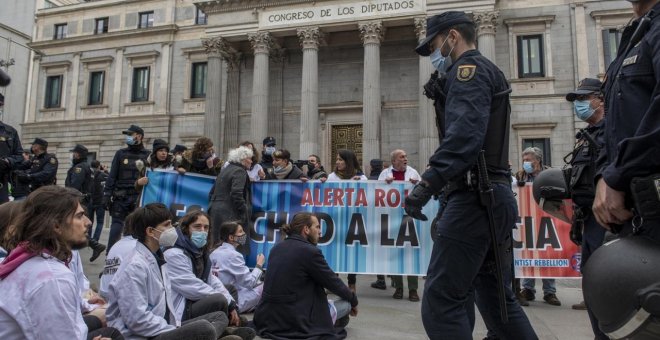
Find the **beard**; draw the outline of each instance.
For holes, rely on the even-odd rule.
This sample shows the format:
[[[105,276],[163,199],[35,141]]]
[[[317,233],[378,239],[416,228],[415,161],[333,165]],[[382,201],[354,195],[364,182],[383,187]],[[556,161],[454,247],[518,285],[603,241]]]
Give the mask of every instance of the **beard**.
[[[307,237],[308,242],[309,242],[314,245],[316,246],[318,243],[318,238],[316,238],[316,239],[310,236]]]
[[[84,248],[88,246],[88,241],[86,238],[84,241],[80,241],[76,242],[70,244],[72,250],[79,250]]]

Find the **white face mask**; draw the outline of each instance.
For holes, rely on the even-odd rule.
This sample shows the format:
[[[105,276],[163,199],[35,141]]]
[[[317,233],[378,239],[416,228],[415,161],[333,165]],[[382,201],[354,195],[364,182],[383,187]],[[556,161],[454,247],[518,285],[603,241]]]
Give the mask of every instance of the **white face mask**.
[[[161,231],[157,229],[154,229],[160,232],[160,237],[158,240],[160,246],[166,248],[168,248],[174,246],[178,238],[178,235],[175,228],[174,227],[170,228],[165,231]]]

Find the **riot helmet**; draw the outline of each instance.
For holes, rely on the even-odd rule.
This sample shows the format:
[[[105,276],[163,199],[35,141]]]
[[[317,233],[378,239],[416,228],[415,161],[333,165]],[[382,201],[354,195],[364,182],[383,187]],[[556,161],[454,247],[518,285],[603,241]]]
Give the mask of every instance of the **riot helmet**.
[[[565,173],[562,169],[554,168],[550,168],[540,172],[538,176],[534,179],[532,191],[535,201],[543,211],[566,222],[570,223],[572,214],[572,203],[568,200],[570,197],[570,192],[566,178]]]
[[[656,339],[660,338],[660,243],[643,236],[630,236],[614,240],[605,244],[595,251],[583,269],[583,290],[585,301],[599,321],[599,328],[612,339],[630,339],[637,340]]]

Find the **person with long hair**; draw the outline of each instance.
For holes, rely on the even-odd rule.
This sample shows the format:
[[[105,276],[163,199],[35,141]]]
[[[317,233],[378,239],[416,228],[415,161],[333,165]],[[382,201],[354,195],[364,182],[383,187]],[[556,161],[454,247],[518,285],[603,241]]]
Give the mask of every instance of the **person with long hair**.
[[[8,253],[7,246],[7,240],[13,232],[14,227],[13,222],[19,214],[22,207],[22,201],[11,201],[0,205],[0,263],[6,257]]]
[[[214,250],[210,256],[214,271],[222,282],[227,285],[233,285],[238,291],[238,308],[241,313],[251,312],[259,301],[261,297],[263,287],[260,280],[263,273],[263,266],[265,259],[263,254],[257,255],[256,262],[256,266],[252,271],[247,267],[243,255],[237,251],[237,247],[243,244],[247,241],[247,235],[241,225],[236,222],[224,222],[220,228],[220,246]]]
[[[13,224],[14,228],[9,237],[8,247],[11,251],[0,267],[0,339],[33,339],[47,337],[55,339],[91,339],[99,335],[116,339],[123,339],[116,329],[104,328],[89,332],[82,316],[80,290],[74,273],[67,266],[72,257],[72,251],[84,248],[88,243],[86,233],[90,221],[85,214],[85,209],[81,204],[82,194],[74,189],[55,186],[43,186],[28,196]]]
[[[356,155],[352,150],[340,149],[337,154],[334,171],[328,176],[327,182],[333,182],[345,180],[367,180],[367,179],[362,170]],[[356,290],[356,274],[348,274],[348,286],[354,293]]]
[[[244,339],[252,339],[256,335],[253,329],[240,326],[237,303],[223,284],[218,278],[211,274],[212,263],[209,257],[211,243],[209,239],[210,220],[208,215],[200,210],[194,210],[183,216],[179,222],[180,228],[176,229],[178,237],[173,247],[167,249],[164,253],[167,264],[167,270],[171,285],[173,305],[176,316],[184,321],[209,313],[219,311],[228,316],[229,325],[237,327],[227,327],[224,332],[228,335],[237,335]]]
[[[247,169],[248,175],[251,181],[258,181],[264,179],[266,175],[260,163],[259,165],[259,154],[256,149],[253,143],[249,141],[244,141],[238,146],[243,146],[247,147],[251,149],[253,153],[252,160],[252,164],[250,168],[251,169]]]
[[[184,173],[188,172],[214,176],[218,175],[223,165],[223,163],[216,155],[213,142],[208,137],[202,137],[197,139],[192,149],[184,151],[182,155],[180,164],[177,165],[177,171]]]

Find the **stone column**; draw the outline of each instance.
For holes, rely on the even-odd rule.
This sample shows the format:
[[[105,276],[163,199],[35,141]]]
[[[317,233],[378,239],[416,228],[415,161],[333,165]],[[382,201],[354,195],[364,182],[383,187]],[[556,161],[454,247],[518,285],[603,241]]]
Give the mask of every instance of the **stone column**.
[[[369,163],[371,159],[377,159],[381,158],[381,97],[380,74],[380,44],[383,39],[385,29],[382,25],[382,21],[372,21],[368,22],[363,22],[358,24],[361,38],[364,45],[363,99],[363,153],[362,166],[365,167]]]
[[[497,20],[499,16],[499,12],[495,11],[491,11],[487,12],[475,12],[473,15],[477,30],[477,39],[479,52],[493,62],[495,62],[496,53],[495,48],[495,40],[497,24]]]
[[[122,80],[124,60],[123,56],[124,52],[124,48],[119,48],[116,50],[115,63],[115,67],[114,82],[112,98],[112,105],[110,109],[110,115],[120,115],[122,102],[122,98],[121,96],[122,90]],[[126,89],[126,91],[130,92],[130,89]],[[130,83],[130,80],[127,82]]]
[[[171,65],[172,43],[168,42],[162,44],[161,55],[161,65],[159,81],[159,95],[160,97],[156,105],[155,112],[153,113],[160,114],[169,114],[170,92],[168,89],[170,86]],[[156,95],[154,92],[154,99],[156,99]]]
[[[212,140],[215,144],[217,152],[223,153],[223,139],[224,121],[221,116],[222,90],[222,53],[227,48],[226,41],[220,37],[214,37],[207,39],[203,39],[202,44],[207,54],[207,77],[204,120],[204,135]]]
[[[302,88],[301,93],[300,140],[300,157],[305,157],[310,154],[318,154],[319,146],[318,121],[319,117],[318,108],[318,52],[319,46],[322,40],[322,33],[318,27],[309,27],[307,28],[298,29],[297,33],[300,40],[303,52]]]
[[[575,26],[576,51],[577,59],[577,69],[578,81],[587,77],[590,75],[589,66],[589,56],[588,58],[589,45],[587,39],[586,16],[584,3],[575,3],[570,6],[574,8]],[[600,31],[597,32],[601,35]]]
[[[252,97],[250,139],[254,143],[266,137],[268,132],[268,111],[269,89],[269,51],[272,45],[272,38],[269,32],[258,32],[247,35],[254,51],[254,61],[253,78]]]
[[[283,141],[283,72],[286,53],[285,49],[278,47],[271,49],[270,57],[272,65],[270,69],[270,85],[269,98],[268,135],[274,137],[281,144]],[[255,140],[254,143],[260,143],[261,140]]]
[[[31,76],[28,88],[28,91],[30,100],[28,100],[28,109],[25,117],[24,118],[24,122],[28,123],[31,122],[36,122],[37,113],[39,110],[39,103],[43,103],[43,96],[38,96],[39,92],[39,88],[41,85],[39,82],[39,76],[41,73],[40,63],[41,59],[41,54],[37,54],[33,51],[31,51],[32,59],[32,63]]]
[[[70,96],[65,95],[67,91],[62,91],[62,96],[63,102],[65,99],[64,105],[66,105],[66,120],[76,120],[76,113],[79,106],[78,93],[80,73],[80,53],[74,53],[73,60],[71,67]],[[66,89],[66,84],[63,84],[63,88]]]
[[[418,168],[423,172],[431,156],[440,143],[436,126],[434,105],[433,107],[433,101],[424,95],[423,87],[429,79],[431,74],[435,71],[428,57],[419,56],[419,84],[418,99],[419,129],[420,133],[419,138],[419,161]],[[414,18],[415,31],[418,41],[421,42],[426,36],[426,17]]]
[[[230,149],[237,147],[239,140],[239,100],[240,78],[240,68],[241,54],[231,48],[231,52],[225,53],[225,59],[227,67],[228,76],[227,83],[227,88],[225,114],[225,128],[224,130],[225,136],[223,148],[225,154]]]

